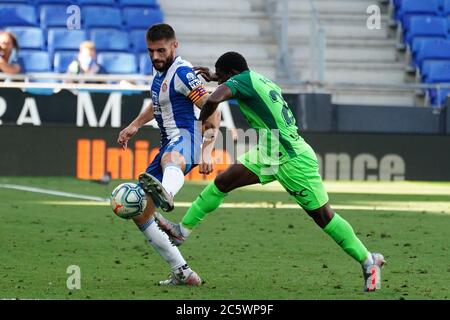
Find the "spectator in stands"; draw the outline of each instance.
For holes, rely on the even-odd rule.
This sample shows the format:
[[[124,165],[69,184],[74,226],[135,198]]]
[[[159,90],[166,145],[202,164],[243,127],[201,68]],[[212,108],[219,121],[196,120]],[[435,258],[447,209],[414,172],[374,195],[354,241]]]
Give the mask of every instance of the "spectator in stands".
[[[72,61],[68,67],[67,73],[74,75],[87,74],[106,74],[106,70],[99,64],[97,63],[96,58],[96,51],[95,44],[91,41],[85,41],[80,44],[79,52],[76,60]]]
[[[22,65],[23,65],[20,60],[18,56],[19,47],[18,42],[16,38],[12,33],[8,32],[0,32],[0,72],[11,74],[15,74],[19,73],[23,70]]]

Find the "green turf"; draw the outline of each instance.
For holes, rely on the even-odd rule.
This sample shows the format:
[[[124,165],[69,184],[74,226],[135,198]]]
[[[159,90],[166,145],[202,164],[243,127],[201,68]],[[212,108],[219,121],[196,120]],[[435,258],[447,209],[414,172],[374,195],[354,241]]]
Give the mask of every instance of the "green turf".
[[[351,223],[359,236],[369,249],[382,252],[389,263],[383,270],[382,291],[370,294],[362,293],[362,275],[360,266],[347,255],[299,209],[220,209],[208,216],[181,249],[191,267],[197,271],[207,283],[201,287],[159,287],[154,284],[168,275],[168,267],[145,241],[132,222],[117,218],[107,206],[48,205],[42,202],[76,200],[34,193],[0,188],[0,298],[79,299],[450,299],[450,212],[432,213],[408,207],[408,203],[419,202],[432,206],[434,202],[447,202],[450,209],[450,195],[395,194],[396,184],[386,184],[386,194],[371,194],[369,186],[366,194],[330,193],[331,203],[337,205],[404,202],[406,211],[344,210],[337,211]],[[105,197],[120,181],[103,186],[70,178],[0,178],[0,183],[10,183]],[[263,192],[245,189],[229,195],[225,202],[274,202],[293,203],[284,191]],[[81,267],[81,290],[70,290],[66,288],[67,268],[70,264]],[[177,197],[176,201],[193,201],[204,185],[186,184]],[[177,207],[168,217],[178,221],[186,209]]]

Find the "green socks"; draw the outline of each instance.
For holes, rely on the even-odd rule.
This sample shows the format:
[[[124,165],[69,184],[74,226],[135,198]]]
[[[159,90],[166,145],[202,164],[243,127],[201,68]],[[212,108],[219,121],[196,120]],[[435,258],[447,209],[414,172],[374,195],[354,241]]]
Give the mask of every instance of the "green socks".
[[[332,219],[326,226],[323,230],[348,254],[356,260],[361,263],[362,263],[368,258],[369,252],[359,239],[357,237],[352,228],[350,224],[336,213]]]
[[[350,224],[336,213],[332,219],[323,230],[348,254],[360,263],[362,263],[369,257],[369,252],[363,244],[357,237]],[[219,190],[213,182],[206,186],[206,187],[192,204],[190,208],[184,216],[181,223],[184,228],[192,229],[200,223],[207,214],[218,208],[227,195]]]
[[[184,216],[181,223],[185,227],[189,229],[193,228],[201,222],[208,213],[213,211],[218,208],[227,194],[220,191],[213,182],[206,186],[206,187],[192,204],[190,208]]]

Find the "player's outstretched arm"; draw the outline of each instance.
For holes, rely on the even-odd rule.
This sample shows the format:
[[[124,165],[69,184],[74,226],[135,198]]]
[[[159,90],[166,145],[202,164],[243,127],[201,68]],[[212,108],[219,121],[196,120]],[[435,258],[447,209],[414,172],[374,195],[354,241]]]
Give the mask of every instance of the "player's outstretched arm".
[[[199,172],[202,174],[210,174],[213,170],[212,152],[213,150],[220,126],[221,114],[220,110],[216,110],[207,120],[203,122],[202,128],[203,136],[203,141],[201,155],[201,159],[199,165]]]
[[[125,128],[120,132],[117,142],[121,145],[123,149],[127,149],[127,144],[129,139],[136,134],[139,129],[146,123],[154,119],[154,114],[153,105],[152,103],[140,114]]]
[[[230,88],[226,85],[222,84],[215,89],[209,96],[207,100],[201,108],[200,119],[203,123],[217,110],[218,106],[221,102],[226,101],[233,98],[233,94]]]
[[[208,82],[213,81],[217,82],[218,79],[216,74],[211,71],[210,70],[209,68],[200,66],[197,66],[192,69],[196,72],[196,74],[201,76]]]

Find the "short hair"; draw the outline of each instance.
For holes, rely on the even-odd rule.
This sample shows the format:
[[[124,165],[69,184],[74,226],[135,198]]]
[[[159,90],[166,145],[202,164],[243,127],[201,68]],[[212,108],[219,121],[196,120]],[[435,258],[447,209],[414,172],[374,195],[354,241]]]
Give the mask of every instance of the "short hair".
[[[152,41],[152,42],[160,40],[171,40],[176,38],[174,29],[169,25],[164,23],[158,23],[160,24],[155,24],[150,27],[147,31],[146,34],[146,38],[148,41]]]
[[[94,42],[90,41],[85,41],[81,42],[80,46],[80,50],[83,48],[87,48],[91,50],[95,50],[96,49],[95,46]]]
[[[236,52],[226,52],[226,53],[219,57],[215,64],[215,68],[220,68],[223,72],[230,73],[234,70],[239,72],[243,72],[244,71],[249,70],[249,68],[245,59],[242,55]]]

